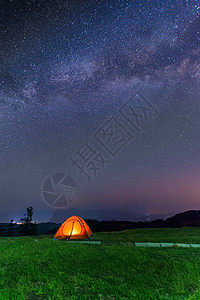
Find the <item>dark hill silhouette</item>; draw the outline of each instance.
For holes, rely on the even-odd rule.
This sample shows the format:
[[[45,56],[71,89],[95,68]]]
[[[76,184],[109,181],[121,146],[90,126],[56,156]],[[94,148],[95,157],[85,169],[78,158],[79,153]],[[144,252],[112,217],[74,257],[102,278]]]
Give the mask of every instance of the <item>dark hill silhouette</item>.
[[[145,222],[117,221],[100,221],[96,220],[86,219],[85,220],[90,227],[93,232],[112,231],[116,231],[129,229],[142,228],[163,228],[172,227],[170,228],[183,227],[185,226],[190,227],[200,227],[200,210],[191,210],[181,213],[175,215],[175,216],[168,218],[165,220],[161,219],[157,219],[150,222],[144,221]],[[55,227],[57,228],[52,229],[49,233],[54,234],[60,226]]]
[[[102,221],[91,219],[84,218],[86,222],[89,226],[93,232],[112,231],[117,231],[129,229],[142,228],[164,228],[193,227],[200,227],[200,210],[190,210],[185,212],[179,213],[165,220],[161,219],[157,219],[152,221],[139,221],[139,222],[106,220]],[[45,223],[41,223],[37,224],[37,235],[42,234],[55,234],[59,227],[60,227],[61,223],[56,223],[49,222]],[[0,226],[0,235],[7,236],[9,235],[8,224],[2,223]],[[16,235],[17,233],[11,234]],[[68,218],[66,216],[65,220]],[[82,217],[82,215],[79,216]]]
[[[200,210],[190,210],[182,213],[176,214],[176,215],[166,219],[164,222],[165,226],[168,227],[182,227],[186,226],[191,227],[200,227]]]

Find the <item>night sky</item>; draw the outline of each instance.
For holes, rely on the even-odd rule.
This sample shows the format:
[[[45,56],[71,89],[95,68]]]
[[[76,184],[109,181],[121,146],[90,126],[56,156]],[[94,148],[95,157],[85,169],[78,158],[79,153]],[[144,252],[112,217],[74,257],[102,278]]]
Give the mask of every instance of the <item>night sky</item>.
[[[76,183],[78,192],[77,197],[67,208],[117,210],[131,213],[154,214],[171,214],[190,209],[200,209],[200,2],[193,0],[100,1],[25,0],[1,0],[0,93],[0,221],[8,221],[12,218],[16,220],[21,217],[27,206],[33,205],[36,220],[48,220],[56,210],[46,203],[41,194],[42,185],[49,175],[62,172],[72,177]],[[97,155],[105,157],[106,162],[90,180],[74,166],[70,160],[87,141]],[[124,146],[114,155],[105,149],[95,138],[95,134],[111,119],[124,127]],[[137,97],[137,93],[143,97],[148,116],[140,116],[140,131],[120,113],[120,108],[132,97]]]

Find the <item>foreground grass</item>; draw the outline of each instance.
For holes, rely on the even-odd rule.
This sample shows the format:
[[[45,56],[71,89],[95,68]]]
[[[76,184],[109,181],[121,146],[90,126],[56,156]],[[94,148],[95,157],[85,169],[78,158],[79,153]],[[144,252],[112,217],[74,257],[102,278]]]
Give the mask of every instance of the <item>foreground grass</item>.
[[[154,242],[189,243],[195,243],[200,244],[200,228],[183,227],[185,228],[145,228],[128,230],[116,232],[104,232],[95,234],[92,238],[94,240],[101,240],[104,244],[109,245],[124,244],[128,244],[136,242]]]
[[[93,240],[103,240],[102,246],[92,245],[70,244],[60,241],[55,241],[46,236],[34,237],[0,238],[0,300],[9,299],[15,300],[28,299],[99,299],[183,299],[200,299],[200,249],[174,248],[137,248],[133,246],[132,241],[144,241],[195,242],[199,243],[200,237],[200,228],[186,228],[182,229],[140,229],[114,233],[99,233],[93,236]]]

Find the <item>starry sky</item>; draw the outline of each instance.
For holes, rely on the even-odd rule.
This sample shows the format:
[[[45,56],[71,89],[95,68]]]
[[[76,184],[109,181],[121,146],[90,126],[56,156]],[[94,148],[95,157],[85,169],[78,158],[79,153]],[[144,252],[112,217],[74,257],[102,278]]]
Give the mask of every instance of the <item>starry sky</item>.
[[[48,220],[55,210],[42,200],[41,187],[47,176],[56,172],[63,172],[73,177],[76,182],[79,193],[76,200],[68,206],[83,209],[119,210],[131,213],[152,214],[171,214],[189,209],[200,209],[200,2],[195,0],[156,0],[102,1],[31,0],[0,0],[1,25],[0,67],[0,221],[19,218],[27,206],[33,206],[37,220]],[[89,183],[71,164],[69,158],[88,140],[99,153],[104,153],[108,162]],[[111,157],[93,136],[111,116],[115,117],[134,138],[129,140],[115,157]],[[120,114],[119,110],[130,98],[137,89],[158,111],[157,117],[148,117],[142,124],[140,133]]]

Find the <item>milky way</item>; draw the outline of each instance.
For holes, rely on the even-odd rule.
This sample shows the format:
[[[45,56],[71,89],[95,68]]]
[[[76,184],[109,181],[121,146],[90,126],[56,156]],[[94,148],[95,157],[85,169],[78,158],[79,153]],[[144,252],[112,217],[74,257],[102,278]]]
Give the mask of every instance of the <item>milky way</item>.
[[[83,194],[72,206],[83,208],[119,209],[144,213],[171,213],[186,209],[198,209],[200,204],[200,84],[200,1],[154,1],[43,1],[39,0],[19,1],[15,0],[11,1],[1,0],[1,52],[0,133],[0,200],[0,219],[14,217],[28,205],[32,205],[38,213],[37,217],[51,215],[52,211],[41,199],[40,191],[42,183],[49,174],[56,172],[68,172],[73,175],[78,184],[83,184]],[[68,158],[81,145],[92,137],[93,133],[112,115],[117,115],[118,108],[122,106],[137,88],[159,110],[159,116],[152,122],[147,123],[142,132],[89,184],[85,184],[83,179],[71,166]],[[132,130],[127,123],[127,129]]]

